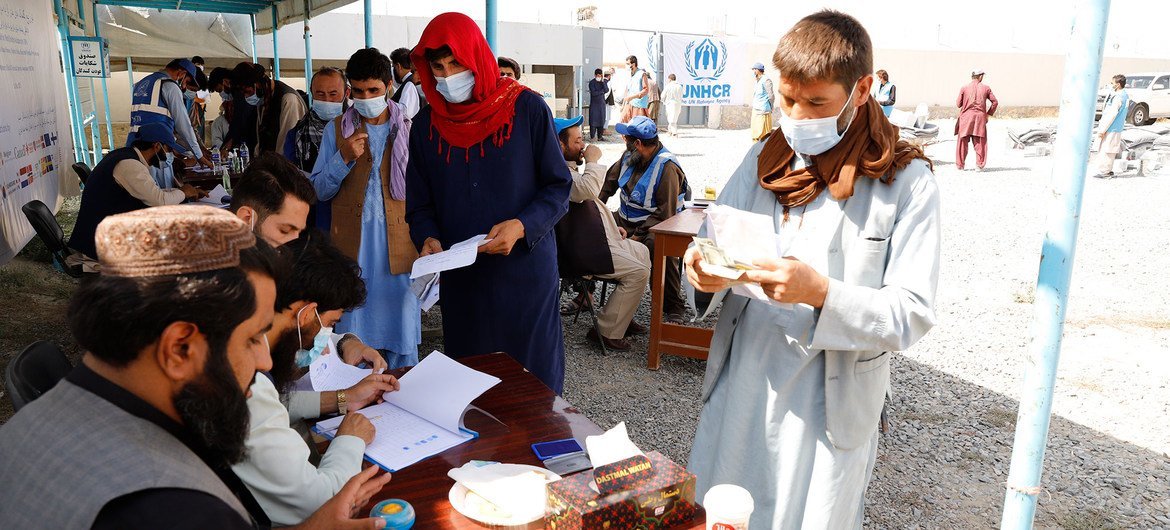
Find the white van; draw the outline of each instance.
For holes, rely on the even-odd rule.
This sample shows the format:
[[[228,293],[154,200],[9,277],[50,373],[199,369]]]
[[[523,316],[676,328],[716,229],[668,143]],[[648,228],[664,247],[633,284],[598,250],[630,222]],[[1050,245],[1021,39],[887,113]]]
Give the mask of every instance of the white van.
[[[1126,78],[1126,91],[1129,96],[1130,102],[1126,122],[1136,126],[1152,124],[1157,118],[1170,117],[1170,72],[1124,74]],[[1099,93],[1096,105],[1096,119],[1100,119],[1107,94],[1111,91],[1111,75],[1105,79],[1106,84]]]

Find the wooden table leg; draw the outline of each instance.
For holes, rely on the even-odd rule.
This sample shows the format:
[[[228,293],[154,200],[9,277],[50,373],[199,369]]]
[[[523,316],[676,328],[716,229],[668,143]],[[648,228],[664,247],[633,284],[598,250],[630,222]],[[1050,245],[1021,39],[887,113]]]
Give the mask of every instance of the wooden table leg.
[[[665,237],[660,233],[655,240],[652,273],[650,281],[652,294],[651,302],[650,336],[648,348],[648,369],[658,371],[660,363],[659,341],[661,341],[664,294],[665,285],[666,247]]]

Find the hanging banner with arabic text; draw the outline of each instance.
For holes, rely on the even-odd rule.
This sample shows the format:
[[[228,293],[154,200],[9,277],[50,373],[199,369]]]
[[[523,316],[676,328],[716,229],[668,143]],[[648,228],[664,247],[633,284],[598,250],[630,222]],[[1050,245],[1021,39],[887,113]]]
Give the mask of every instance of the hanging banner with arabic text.
[[[663,38],[664,74],[675,74],[679,83],[683,86],[683,105],[737,105],[743,102],[743,90],[751,88],[745,84],[754,80],[749,71],[751,64],[745,56],[743,45],[726,39],[708,36],[692,35],[664,34]]]
[[[57,207],[59,192],[59,174],[72,163],[71,156],[68,109],[63,96],[64,77],[61,71],[57,32],[51,10],[52,2],[41,0],[5,0],[0,6],[0,88],[4,95],[4,103],[0,107],[0,265],[5,264],[20,251],[35,233],[20,208],[32,200],[40,200],[53,210]]]

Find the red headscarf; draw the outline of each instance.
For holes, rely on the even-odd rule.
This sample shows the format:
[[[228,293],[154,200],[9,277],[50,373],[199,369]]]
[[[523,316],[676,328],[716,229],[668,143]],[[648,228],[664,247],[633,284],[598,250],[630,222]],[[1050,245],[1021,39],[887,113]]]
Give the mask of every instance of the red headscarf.
[[[491,136],[494,145],[499,146],[509,138],[515,114],[515,101],[526,88],[511,78],[501,78],[496,58],[476,23],[463,13],[449,12],[438,15],[428,24],[410,55],[431,110],[432,125],[438,132],[442,140],[451,146],[467,149],[478,143],[483,154],[482,142]],[[426,49],[439,49],[445,45],[450,48],[456,61],[474,72],[475,84],[470,98],[466,103],[454,104],[449,102],[436,90],[436,80],[424,55]]]

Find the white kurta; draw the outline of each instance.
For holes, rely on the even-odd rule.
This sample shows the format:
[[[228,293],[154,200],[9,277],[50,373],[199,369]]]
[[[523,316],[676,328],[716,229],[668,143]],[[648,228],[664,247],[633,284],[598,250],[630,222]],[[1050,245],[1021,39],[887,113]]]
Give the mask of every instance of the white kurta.
[[[813,347],[821,312],[800,303],[786,309],[751,300],[732,324],[730,343],[723,369],[718,371],[713,389],[703,408],[688,467],[698,476],[697,492],[701,497],[713,485],[725,483],[738,484],[751,492],[756,506],[749,526],[759,529],[827,529],[862,528],[864,493],[875,462],[877,445],[877,421],[858,428],[873,429],[857,446],[841,449],[830,440],[826,411],[826,350]],[[805,208],[791,209],[789,221],[782,225],[783,209],[775,200],[772,214],[785,251],[829,277],[829,255],[839,251],[845,201],[837,201],[826,191]],[[757,144],[729,182],[718,202],[749,210],[759,191],[756,175]],[[934,257],[919,256],[923,266],[937,259],[937,243],[922,246]],[[936,201],[923,214],[937,216],[937,198],[921,196],[922,201]],[[926,330],[914,323],[906,334],[915,338]],[[890,254],[888,263],[901,262],[915,256]],[[856,323],[860,333],[873,323]],[[918,221],[905,216],[908,223]]]

